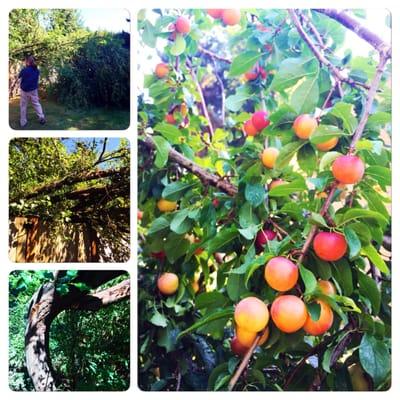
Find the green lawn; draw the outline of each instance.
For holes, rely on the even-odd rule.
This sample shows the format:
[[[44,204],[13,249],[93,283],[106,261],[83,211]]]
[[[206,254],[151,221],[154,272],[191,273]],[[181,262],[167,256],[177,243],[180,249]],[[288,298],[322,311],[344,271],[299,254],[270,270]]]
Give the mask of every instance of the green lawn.
[[[77,110],[69,109],[60,104],[48,99],[41,99],[41,103],[46,117],[46,125],[39,124],[37,117],[31,105],[28,106],[28,124],[23,128],[20,127],[19,120],[19,98],[9,100],[9,124],[12,129],[23,130],[123,130],[129,128],[130,115],[129,111],[121,110],[112,110],[101,108],[97,108],[86,110]]]

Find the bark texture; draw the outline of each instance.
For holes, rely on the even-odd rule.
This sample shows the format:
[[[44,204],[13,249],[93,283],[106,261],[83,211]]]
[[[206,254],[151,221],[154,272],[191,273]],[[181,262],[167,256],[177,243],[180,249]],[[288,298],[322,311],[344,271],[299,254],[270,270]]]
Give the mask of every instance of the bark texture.
[[[49,334],[52,321],[61,312],[68,309],[94,311],[130,297],[130,280],[127,279],[112,287],[103,290],[86,293],[72,287],[68,294],[64,296],[57,295],[57,280],[65,271],[56,272],[54,282],[46,283],[41,286],[37,292],[33,295],[28,308],[28,316],[25,337],[25,353],[27,370],[36,391],[53,391],[57,389],[56,381],[51,362],[49,350]],[[94,289],[116,277],[126,273],[125,271],[91,271],[79,271],[76,281],[84,283]]]

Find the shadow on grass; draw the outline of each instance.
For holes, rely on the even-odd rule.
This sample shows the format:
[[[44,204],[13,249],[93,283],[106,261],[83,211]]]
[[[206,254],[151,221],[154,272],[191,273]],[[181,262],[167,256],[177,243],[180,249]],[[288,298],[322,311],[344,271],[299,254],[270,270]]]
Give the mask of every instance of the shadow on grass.
[[[28,106],[28,124],[22,129],[19,123],[20,114],[19,105],[19,98],[9,100],[9,124],[12,129],[19,130],[124,130],[129,127],[130,115],[129,111],[123,110],[113,110],[101,108],[94,108],[86,110],[79,110],[69,109],[49,99],[41,99],[41,103],[46,117],[46,125],[41,125],[31,105]]]

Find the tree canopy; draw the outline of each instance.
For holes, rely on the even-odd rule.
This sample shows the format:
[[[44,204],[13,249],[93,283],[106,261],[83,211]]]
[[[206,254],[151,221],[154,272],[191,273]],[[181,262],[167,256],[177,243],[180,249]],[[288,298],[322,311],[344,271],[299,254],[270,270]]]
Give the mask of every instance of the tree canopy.
[[[364,10],[340,12],[331,9],[299,10],[197,10],[142,10],[138,24],[143,54],[150,55],[154,72],[145,75],[138,111],[139,301],[139,386],[145,390],[384,390],[390,387],[391,317],[391,223],[390,210],[391,126],[390,45],[364,25]],[[267,305],[268,324],[254,332],[247,326],[251,338],[240,352],[234,343],[241,329],[238,306],[242,300],[255,297]],[[296,303],[311,327],[326,317],[332,320],[317,334],[302,321],[298,328],[289,332],[291,306],[285,315],[276,311],[282,299]],[[277,262],[280,268],[293,268],[294,284],[281,290],[271,277],[269,261]],[[346,33],[349,29],[372,48],[369,55],[360,55],[355,48],[347,48]],[[143,57],[139,61],[140,71],[148,71],[149,61]],[[267,343],[258,346],[265,334]]]

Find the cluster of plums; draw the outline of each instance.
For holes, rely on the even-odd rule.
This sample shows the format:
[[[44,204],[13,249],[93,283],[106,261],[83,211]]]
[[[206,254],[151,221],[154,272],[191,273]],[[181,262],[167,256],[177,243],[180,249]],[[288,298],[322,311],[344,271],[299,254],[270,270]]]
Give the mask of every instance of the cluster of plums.
[[[314,321],[308,312],[305,304],[299,297],[289,294],[279,294],[272,303],[270,310],[264,302],[255,297],[247,297],[240,301],[235,307],[234,318],[236,326],[235,331],[235,335],[231,341],[231,349],[234,354],[242,356],[247,352],[256,339],[257,334],[262,333],[257,345],[261,346],[267,341],[269,333],[268,323],[271,316],[276,327],[283,332],[288,333],[292,333],[302,329],[309,335],[322,335],[332,326],[333,320],[333,313],[329,305],[321,300],[316,300],[320,307],[320,315],[318,320]],[[265,276],[269,285],[273,284],[275,288],[280,287],[288,287],[288,283],[282,279],[280,273],[277,282],[273,279],[277,277],[276,272],[277,265],[284,265],[284,269],[288,268],[287,272],[291,281],[297,282],[296,276],[298,276],[297,267],[289,260],[283,257],[275,257],[265,266]],[[321,292],[327,295],[334,295],[336,291],[332,283],[328,281],[320,280],[318,283]],[[290,289],[277,289],[275,290],[285,291]]]
[[[256,297],[248,297],[240,301],[236,306],[234,315],[235,325],[235,335],[231,342],[232,351],[238,355],[243,356],[251,346],[259,332],[262,332],[258,345],[262,345],[268,340],[269,330],[267,326],[270,316],[278,329],[286,333],[292,333],[302,329],[309,335],[323,335],[333,324],[333,312],[329,305],[320,299],[316,300],[320,307],[320,314],[318,320],[313,320],[308,312],[305,304],[300,297],[290,294],[283,294],[294,288],[298,282],[299,274],[298,266],[287,257],[277,256],[270,259],[264,267],[264,278],[267,284],[278,293],[269,310],[266,304]],[[347,250],[347,242],[342,234],[335,232],[320,232],[314,237],[313,248],[317,256],[326,261],[335,261],[343,257]],[[173,295],[179,287],[179,277],[175,274],[168,271],[159,276],[157,283],[158,290],[164,295]],[[268,240],[272,240],[277,236],[273,230],[262,230],[257,234],[256,241],[257,246],[264,246]],[[332,295],[336,293],[334,285],[330,281],[319,280],[318,284],[321,291],[324,295]],[[198,283],[194,281],[192,287],[194,291],[198,291]]]
[[[332,164],[332,173],[336,180],[341,184],[354,184],[359,182],[363,177],[365,168],[362,160],[357,156],[349,154],[337,157]],[[297,137],[303,140],[309,139],[318,126],[317,119],[307,114],[302,114],[297,117],[294,122],[292,128]],[[270,122],[266,111],[256,111],[249,120],[244,123],[243,130],[247,136],[255,136],[268,126]],[[261,154],[261,159],[262,163],[265,167],[270,169],[274,168],[277,159],[279,155],[279,150],[274,147],[266,147]],[[317,149],[321,151],[328,151],[335,147],[338,142],[338,138],[334,137],[316,145]]]

